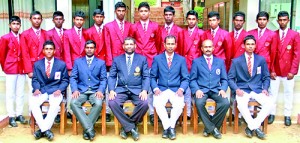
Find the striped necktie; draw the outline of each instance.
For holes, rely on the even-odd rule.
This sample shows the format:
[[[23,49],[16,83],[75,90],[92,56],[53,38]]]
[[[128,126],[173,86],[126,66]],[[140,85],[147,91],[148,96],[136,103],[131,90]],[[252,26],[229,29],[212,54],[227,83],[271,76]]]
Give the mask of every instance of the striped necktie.
[[[252,67],[251,58],[253,57],[249,56],[248,59],[247,68],[248,66],[248,72],[251,77],[252,75]]]

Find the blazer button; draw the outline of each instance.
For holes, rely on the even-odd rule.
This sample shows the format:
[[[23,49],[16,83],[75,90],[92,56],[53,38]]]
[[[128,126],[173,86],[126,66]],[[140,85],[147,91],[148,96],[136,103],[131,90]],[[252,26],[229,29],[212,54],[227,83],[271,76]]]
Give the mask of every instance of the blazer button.
[[[90,79],[91,78],[87,79],[90,80]]]

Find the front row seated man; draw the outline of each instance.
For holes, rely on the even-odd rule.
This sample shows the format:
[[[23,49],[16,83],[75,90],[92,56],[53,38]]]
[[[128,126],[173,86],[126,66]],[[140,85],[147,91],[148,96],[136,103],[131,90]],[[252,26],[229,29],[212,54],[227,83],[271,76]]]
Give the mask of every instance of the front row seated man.
[[[193,62],[190,75],[190,87],[192,92],[195,96],[195,102],[197,109],[198,113],[203,121],[205,128],[202,134],[206,137],[212,134],[216,139],[220,139],[222,136],[219,130],[225,117],[230,104],[226,95],[226,91],[228,87],[227,76],[225,65],[225,62],[221,59],[214,56],[212,54],[214,50],[213,43],[210,39],[203,41],[201,49],[203,53],[203,56],[195,59],[194,58]],[[213,99],[217,104],[215,113],[211,118],[205,106],[208,98]]]
[[[256,47],[256,41],[253,35],[249,35],[244,38],[245,53],[238,57],[232,60],[232,64],[229,71],[228,75],[228,79],[229,85],[232,91],[236,93],[237,106],[241,114],[245,120],[247,124],[245,131],[245,133],[250,139],[253,135],[253,130],[256,135],[259,139],[265,139],[266,136],[264,132],[262,132],[260,128],[261,124],[264,120],[269,114],[274,105],[268,93],[268,89],[270,84],[270,76],[267,63],[265,59],[261,56],[257,55],[253,53]],[[261,104],[261,109],[257,117],[253,118],[248,108],[248,103],[250,99],[254,99]]]
[[[35,139],[39,139],[44,136],[50,141],[54,139],[54,135],[50,130],[53,124],[55,118],[60,109],[60,104],[63,98],[63,93],[66,89],[69,83],[69,78],[66,67],[66,64],[62,61],[54,57],[55,51],[55,44],[51,41],[46,41],[43,45],[43,53],[45,58],[38,61],[34,64],[34,68],[32,80],[33,94],[30,98],[30,103],[29,104],[32,110],[33,115],[39,128],[34,134]],[[50,106],[46,117],[44,120],[40,106],[47,100],[50,104]]]
[[[125,54],[123,54],[115,58],[114,58],[112,66],[110,69],[110,72],[108,80],[108,90],[110,91],[109,98],[109,105],[112,111],[122,125],[122,128],[120,132],[120,136],[125,140],[130,132],[132,137],[135,141],[139,139],[139,134],[137,130],[137,125],[141,120],[146,113],[148,109],[147,92],[149,88],[150,83],[148,66],[146,57],[139,54],[135,53],[136,43],[135,39],[128,37],[124,39],[123,49],[125,50]],[[123,110],[123,103],[127,100],[131,100],[135,107],[133,112],[130,117],[125,114]]]
[[[168,138],[172,140],[176,139],[175,125],[178,119],[182,112],[185,105],[184,98],[184,92],[187,88],[189,84],[189,75],[186,63],[185,58],[179,55],[174,52],[177,46],[176,37],[172,35],[167,35],[164,40],[165,52],[154,57],[151,72],[150,71],[151,86],[155,94],[153,97],[153,105],[155,108],[160,119],[161,119],[164,130],[162,136],[164,138]],[[167,102],[171,102],[172,106],[170,117],[169,118],[165,106]]]
[[[81,124],[83,128],[83,138],[86,140],[93,140],[95,136],[94,124],[95,124],[100,114],[102,107],[102,102],[104,95],[107,83],[106,70],[105,62],[102,60],[94,56],[94,53],[96,48],[96,44],[93,40],[88,40],[85,44],[85,48],[84,48],[86,56],[75,60],[73,68],[71,73],[70,82],[72,94],[72,99],[70,105],[74,113]],[[88,116],[82,108],[82,106],[87,100],[92,106],[92,107]]]

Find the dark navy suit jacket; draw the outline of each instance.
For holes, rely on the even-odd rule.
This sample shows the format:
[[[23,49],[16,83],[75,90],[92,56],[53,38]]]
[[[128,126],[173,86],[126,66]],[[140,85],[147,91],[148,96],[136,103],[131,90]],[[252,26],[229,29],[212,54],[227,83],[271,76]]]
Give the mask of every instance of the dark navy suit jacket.
[[[52,69],[51,68],[50,78],[48,78],[46,74],[45,63],[45,58],[34,63],[34,67],[32,80],[32,84],[33,92],[37,89],[39,89],[41,92],[43,94],[47,92],[47,94],[53,94],[56,90],[65,91],[69,83],[69,78],[66,66],[66,64],[62,61],[56,58],[54,58],[54,61]]]

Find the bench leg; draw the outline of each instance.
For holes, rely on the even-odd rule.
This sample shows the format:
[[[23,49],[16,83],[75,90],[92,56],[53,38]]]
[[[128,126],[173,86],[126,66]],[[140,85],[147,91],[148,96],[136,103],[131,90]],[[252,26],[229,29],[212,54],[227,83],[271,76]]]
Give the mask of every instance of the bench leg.
[[[194,113],[193,118],[193,133],[196,134],[198,133],[198,114],[197,109],[195,103],[193,106]]]
[[[186,134],[187,132],[187,105],[186,102],[184,107],[183,114],[183,134]]]
[[[155,107],[154,109],[154,133],[155,135],[158,134],[158,117]]]
[[[237,107],[237,103],[235,100],[234,106],[234,110],[235,114],[234,119],[234,134],[237,134],[238,132],[238,127],[239,127],[238,123],[239,117],[238,119],[239,111]]]
[[[63,135],[65,134],[64,130],[65,126],[65,113],[66,113],[65,109],[65,105],[66,104],[62,103],[59,105],[61,106],[60,117],[61,120],[60,125],[60,134]]]
[[[147,133],[148,135],[148,127],[147,129],[148,125],[148,118],[147,120],[148,114],[146,113],[143,118],[143,128],[145,136]]]
[[[119,133],[119,122],[117,118],[115,117],[117,116],[114,116],[115,130],[115,135],[118,135]]]
[[[78,135],[77,127],[77,123],[75,114],[73,112],[72,119],[72,123],[73,121],[72,126],[73,135]]]
[[[106,103],[104,102],[102,106],[102,110],[101,114],[102,114],[101,122],[102,126],[101,127],[102,131],[102,135],[106,135]]]

